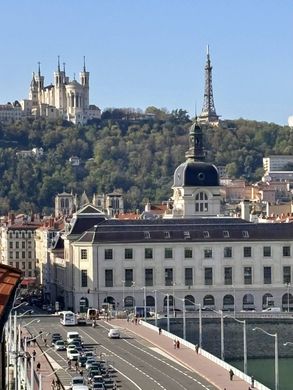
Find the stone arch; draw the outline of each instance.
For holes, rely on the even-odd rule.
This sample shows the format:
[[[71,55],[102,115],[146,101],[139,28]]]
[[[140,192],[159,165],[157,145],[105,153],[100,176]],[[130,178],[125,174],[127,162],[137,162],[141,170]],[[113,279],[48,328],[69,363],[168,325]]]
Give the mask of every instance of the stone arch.
[[[228,305],[230,309],[230,307],[231,305],[233,309],[234,303],[234,299],[233,295],[229,294],[228,294],[223,297],[223,306],[224,310]]]
[[[253,310],[255,309],[254,300],[254,296],[251,294],[244,294],[242,304],[243,310]]]
[[[196,306],[195,304],[194,306],[195,300],[195,299],[193,295],[187,295],[184,297],[184,301],[186,310],[192,311],[195,310]]]

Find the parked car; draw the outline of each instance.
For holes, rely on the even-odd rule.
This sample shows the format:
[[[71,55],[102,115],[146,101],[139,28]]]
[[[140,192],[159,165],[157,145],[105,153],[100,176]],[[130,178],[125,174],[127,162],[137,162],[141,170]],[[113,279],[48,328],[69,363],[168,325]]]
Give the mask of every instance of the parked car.
[[[53,333],[51,337],[51,345],[53,346],[57,340],[62,340],[62,337],[60,333]]]
[[[78,360],[79,356],[80,356],[80,352],[75,349],[70,349],[68,350],[67,348],[67,358],[70,360],[76,360],[74,361]]]
[[[83,355],[80,355],[78,359],[78,363],[80,367],[85,367],[87,359],[87,357]]]
[[[84,378],[81,376],[76,376],[72,378],[72,386],[77,385],[81,385],[85,384]]]

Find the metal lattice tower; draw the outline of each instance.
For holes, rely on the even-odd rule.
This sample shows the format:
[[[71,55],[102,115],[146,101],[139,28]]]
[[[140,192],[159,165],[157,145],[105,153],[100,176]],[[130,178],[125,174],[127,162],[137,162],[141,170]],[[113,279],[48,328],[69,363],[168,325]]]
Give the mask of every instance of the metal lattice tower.
[[[209,46],[207,46],[207,59],[205,67],[205,84],[204,101],[202,111],[198,118],[198,123],[208,123],[217,126],[219,122],[219,117],[216,113],[214,102],[213,94],[212,81],[212,69],[209,52]]]

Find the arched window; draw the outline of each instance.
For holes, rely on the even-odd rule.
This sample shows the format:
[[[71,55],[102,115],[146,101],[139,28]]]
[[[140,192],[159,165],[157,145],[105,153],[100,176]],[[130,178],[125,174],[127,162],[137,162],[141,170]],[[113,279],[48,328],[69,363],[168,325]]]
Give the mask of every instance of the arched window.
[[[131,296],[126,296],[124,300],[124,306],[127,307],[134,307],[135,301],[133,297]]]
[[[234,299],[233,295],[229,294],[227,295],[225,295],[223,299],[223,306],[225,309],[225,306],[229,306],[229,307],[234,305]]]
[[[169,307],[170,307],[172,306],[173,308],[173,302],[174,300],[172,295],[169,295]],[[166,309],[167,305],[167,296],[165,296],[164,301],[164,306]]]
[[[263,295],[262,302],[262,308],[264,309],[270,306],[273,306],[274,304],[273,295],[269,293],[267,293]]]
[[[155,305],[155,300],[153,296],[147,296],[146,299],[146,306],[150,307],[154,307]]]
[[[191,295],[186,295],[184,299],[185,304],[185,308],[190,311],[191,310],[195,310],[196,308],[195,304],[194,306],[195,300],[195,298]]]
[[[196,193],[195,202],[195,211],[198,212],[207,212],[208,210],[208,197],[206,193],[205,192],[201,192],[197,194]]]
[[[285,293],[282,297],[282,307],[283,311],[287,311],[289,312],[293,306],[293,298],[292,294]]]
[[[215,305],[215,301],[213,296],[211,295],[206,295],[203,300],[203,306],[213,306]]]

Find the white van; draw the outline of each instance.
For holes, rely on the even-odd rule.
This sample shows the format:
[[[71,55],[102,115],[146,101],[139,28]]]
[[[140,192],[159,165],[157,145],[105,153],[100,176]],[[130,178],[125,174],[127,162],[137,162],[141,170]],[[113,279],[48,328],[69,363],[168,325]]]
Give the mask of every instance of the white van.
[[[75,331],[70,331],[72,332],[67,332],[67,343],[71,343],[69,342],[76,338],[80,338],[80,337],[79,333]]]
[[[261,311],[264,312],[281,312],[281,308],[279,307],[269,307],[263,310]]]

